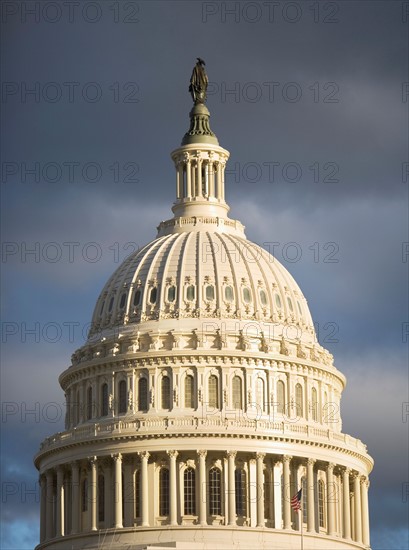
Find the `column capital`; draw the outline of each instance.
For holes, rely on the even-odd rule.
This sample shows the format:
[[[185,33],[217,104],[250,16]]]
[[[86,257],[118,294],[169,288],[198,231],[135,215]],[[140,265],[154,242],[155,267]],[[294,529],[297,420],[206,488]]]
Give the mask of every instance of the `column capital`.
[[[91,468],[94,467],[96,467],[97,461],[97,456],[92,456],[87,458],[88,462]]]
[[[237,451],[229,450],[230,451],[226,451],[226,455],[228,458],[232,458],[234,461],[235,457],[236,459]]]
[[[333,471],[336,465],[335,463],[331,463],[331,462],[327,464],[327,470],[329,471]]]
[[[350,476],[352,470],[350,470],[352,469],[348,467],[344,467],[342,471],[344,475],[346,475]]]
[[[116,453],[118,454],[111,454],[111,458],[113,458],[114,462],[122,462],[122,454],[120,453]]]
[[[146,459],[144,460],[149,460],[150,456],[151,456],[149,452],[147,451],[139,451],[137,454],[141,460]]]
[[[266,455],[266,453],[257,452],[256,455],[256,459],[259,460],[263,461]]]
[[[207,454],[207,450],[201,449],[196,451],[198,452],[197,453],[200,458],[206,458]]]
[[[308,458],[307,461],[307,465],[312,466],[314,466],[315,462],[316,464],[316,459],[310,458]]]
[[[179,454],[180,453],[176,450],[168,450],[166,452],[170,459],[176,459]]]
[[[367,476],[363,475],[361,476],[360,477],[360,482],[362,486],[367,486],[365,487],[369,488],[370,482]]]
[[[360,472],[352,471],[351,476],[352,480],[356,481],[354,480],[358,479],[359,481],[360,477],[360,474],[358,473]]]
[[[293,457],[289,455],[284,455],[282,460],[284,464],[285,462],[289,463],[292,459]]]

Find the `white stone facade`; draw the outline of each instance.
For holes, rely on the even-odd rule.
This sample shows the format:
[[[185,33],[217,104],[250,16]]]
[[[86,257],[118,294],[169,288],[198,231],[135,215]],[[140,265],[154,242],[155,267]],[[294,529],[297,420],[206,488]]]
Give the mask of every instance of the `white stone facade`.
[[[224,189],[224,169],[229,153],[218,145],[215,136],[207,144],[204,137],[196,144],[193,138],[171,154],[176,166],[177,199],[173,209],[175,217],[158,225],[158,238],[125,260],[108,281],[96,303],[88,342],[72,355],[72,365],[59,377],[67,402],[66,430],[44,440],[35,459],[41,483],[41,534],[38,549],[123,548],[249,549],[300,549],[300,521],[303,525],[305,549],[369,548],[368,476],[374,464],[362,442],[341,432],[340,401],[346,378],[334,367],[332,355],[318,344],[306,299],[288,271],[266,251],[246,239],[242,223],[228,218]],[[298,514],[291,509],[290,498],[303,486],[303,511]]]

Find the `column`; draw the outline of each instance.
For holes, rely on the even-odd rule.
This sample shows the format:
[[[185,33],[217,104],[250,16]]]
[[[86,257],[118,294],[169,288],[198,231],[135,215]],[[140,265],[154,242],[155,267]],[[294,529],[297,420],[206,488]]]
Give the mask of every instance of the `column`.
[[[334,536],[335,530],[335,504],[336,494],[337,494],[335,485],[334,480],[333,470],[335,465],[333,463],[329,463],[327,467],[327,506],[328,524],[328,528],[327,532],[329,536]]]
[[[284,529],[291,529],[291,505],[290,501],[291,497],[290,492],[290,462],[292,458],[291,456],[283,456],[283,474],[284,504],[283,502],[284,510]]]
[[[207,525],[206,495],[206,460],[207,450],[199,450],[197,451],[199,458],[199,525]]]
[[[371,545],[370,544],[369,518],[368,496],[369,480],[364,476],[362,476],[361,481],[361,495],[362,517],[362,542],[367,546]]]
[[[78,462],[71,462],[72,476],[71,475],[72,482],[72,499],[71,506],[72,504],[71,513],[71,523],[72,527],[71,530],[71,534],[76,534],[79,530],[79,512],[80,508],[79,489],[79,466]]]
[[[187,198],[191,198],[192,194],[191,179],[191,163],[189,157],[186,162],[186,172],[187,192]]]
[[[89,505],[90,521],[89,523],[91,531],[97,531],[97,461],[97,457],[95,456],[89,459],[90,468],[88,481],[89,487],[89,494],[90,500]]]
[[[359,474],[355,474],[354,479],[354,485],[355,515],[354,513],[355,519],[355,539],[358,543],[362,543],[362,524],[361,517],[362,513],[361,508],[360,480]]]
[[[234,451],[227,451],[228,463],[228,510],[229,514],[228,521],[228,525],[236,525],[236,506],[235,483],[235,458],[238,452]]]
[[[149,499],[148,476],[148,462],[150,455],[146,450],[142,452],[138,453],[140,457],[141,463],[141,517],[142,527],[149,526]]]
[[[219,161],[217,165],[217,198],[220,200],[222,200],[222,175],[222,163]]]
[[[315,515],[314,482],[314,465],[316,461],[310,458],[307,462],[307,532],[315,532]]]
[[[209,188],[208,192],[210,198],[215,196],[215,183],[214,185],[215,180],[214,163],[212,159],[210,157],[209,162],[208,168],[209,180]]]
[[[169,470],[170,478],[170,525],[177,525],[177,490],[176,467],[176,461],[178,454],[178,452],[174,450],[170,451],[166,451],[169,457],[170,466]]]
[[[113,524],[112,515],[113,508],[112,504],[113,496],[112,467],[112,461],[108,459],[104,459],[104,502],[105,506],[104,513],[104,528],[111,528]]]
[[[46,535],[46,479],[44,475],[40,475],[39,481],[40,485],[40,538],[40,542],[44,542]]]
[[[57,467],[57,477],[56,506],[56,536],[59,537],[64,536],[65,529],[64,526],[64,471],[62,466]]]
[[[202,189],[202,160],[198,154],[197,163],[197,176],[196,180],[197,194],[198,197],[202,197],[203,194]]]
[[[135,497],[134,474],[133,456],[127,456],[124,462],[124,527],[132,527],[134,519],[134,503]]]
[[[122,528],[123,526],[122,494],[122,455],[119,453],[115,455],[111,455],[114,461],[114,496],[115,494],[114,503],[114,528]]]
[[[347,539],[351,539],[351,533],[350,510],[350,490],[349,483],[350,469],[346,467],[343,471],[343,537]]]
[[[281,474],[282,462],[281,460],[273,459],[273,473],[274,507],[274,528],[278,529],[282,529],[283,525],[282,492],[282,478]]]
[[[46,540],[53,538],[53,528],[54,524],[53,511],[53,492],[54,476],[52,470],[48,470],[46,473]]]
[[[257,453],[256,456],[257,487],[257,527],[265,527],[264,508],[264,463],[265,453]]]

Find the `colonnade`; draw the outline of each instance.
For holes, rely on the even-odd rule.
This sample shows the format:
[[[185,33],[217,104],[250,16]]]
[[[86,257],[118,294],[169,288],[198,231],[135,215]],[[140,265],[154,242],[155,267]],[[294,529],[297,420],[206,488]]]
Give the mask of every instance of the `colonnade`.
[[[302,519],[306,534],[318,533],[354,541],[369,547],[368,477],[343,466],[314,459],[261,453],[208,451],[200,449],[195,451],[140,452],[97,457],[93,456],[45,471],[40,475],[41,507],[40,541],[101,529],[143,528],[164,525],[220,525],[289,530],[299,530]],[[302,486],[304,490],[302,505],[304,509],[298,516],[291,508],[291,498]],[[187,492],[184,473],[188,469],[193,470],[193,489]],[[162,479],[160,473],[162,468],[166,469],[166,484],[161,487]],[[166,515],[161,514],[161,505],[166,500]],[[190,514],[186,514],[187,498],[193,501],[188,505]],[[220,511],[213,508],[220,498]],[[318,489],[321,483],[325,490]]]
[[[196,155],[192,156],[184,153],[183,157],[176,160],[176,183],[177,199],[182,200],[202,199],[212,197],[223,203],[225,199],[224,186],[224,173],[226,160],[214,160],[205,153],[198,151]]]

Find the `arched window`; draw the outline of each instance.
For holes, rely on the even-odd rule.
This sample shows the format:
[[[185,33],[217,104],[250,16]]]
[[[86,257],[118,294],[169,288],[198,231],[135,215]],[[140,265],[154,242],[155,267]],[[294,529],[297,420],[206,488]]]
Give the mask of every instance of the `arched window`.
[[[148,383],[147,378],[143,377],[139,379],[138,386],[138,410],[141,411],[146,411],[148,408]]]
[[[88,479],[84,478],[82,482],[81,493],[81,508],[82,512],[84,512],[88,511]]]
[[[286,404],[285,395],[285,386],[283,381],[279,380],[277,383],[277,412],[283,414],[285,413]]]
[[[108,416],[108,405],[109,407],[108,398],[108,386],[105,382],[102,386],[101,391],[101,416]]]
[[[105,299],[102,303],[100,311],[100,315],[101,317],[104,309],[105,303]]]
[[[243,468],[237,468],[235,471],[235,491],[236,513],[239,516],[247,516],[247,488],[246,473]]]
[[[141,497],[141,479],[140,470],[136,470],[135,475],[135,517],[139,518],[140,516],[141,518],[141,501],[140,503]]]
[[[173,284],[172,286],[168,287],[167,296],[167,301],[171,303],[175,302],[176,298],[176,288]]]
[[[135,307],[139,305],[140,304],[141,296],[142,294],[141,289],[138,288],[135,292],[133,302],[133,304]]]
[[[244,287],[243,290],[243,299],[246,304],[251,303],[251,295],[250,290],[248,287]]]
[[[328,396],[327,392],[324,392],[323,409],[323,417],[322,419],[324,423],[328,423]]]
[[[187,468],[184,472],[184,515],[196,515],[196,491],[195,470],[192,468]]]
[[[159,516],[165,516],[169,515],[169,470],[166,468],[161,468],[159,476]]]
[[[301,384],[297,383],[295,389],[295,394],[296,412],[296,416],[299,417],[303,417],[304,415],[303,400],[303,390]]]
[[[221,505],[222,490],[221,483],[221,473],[219,469],[214,467],[209,470],[209,501],[209,515],[221,515],[222,508]]]
[[[194,301],[195,299],[195,286],[193,285],[189,285],[186,289],[186,297],[187,301]]]
[[[275,301],[277,308],[281,309],[282,305],[280,297],[278,294],[275,294]]]
[[[319,526],[325,528],[325,488],[323,480],[319,480],[318,483],[318,502],[319,522]]]
[[[127,412],[127,385],[125,380],[121,380],[119,383],[118,388],[119,399],[118,408],[118,414],[122,414]]]
[[[211,375],[209,378],[208,385],[208,396],[209,406],[215,408],[219,408],[219,396],[218,379],[215,375]]]
[[[112,296],[109,302],[109,304],[108,311],[111,312],[113,307],[114,299],[114,297]]]
[[[184,390],[184,394],[185,408],[193,408],[195,407],[194,384],[194,379],[192,375],[188,375],[185,377]]]
[[[302,507],[303,523],[307,523],[307,481],[305,476],[304,475],[301,479],[302,495]]]
[[[261,378],[257,378],[256,390],[257,392],[257,404],[259,408],[260,406],[261,412],[265,412],[265,384],[263,379]]]
[[[153,287],[150,292],[149,298],[149,302],[152,304],[155,304],[157,299],[157,287]]]
[[[293,305],[291,300],[288,296],[287,298],[287,302],[289,307],[290,312],[293,312]]]
[[[236,375],[236,376],[233,377],[232,384],[232,397],[233,401],[232,402],[233,408],[238,409],[242,409],[243,407],[242,394],[242,381],[240,377]]]
[[[233,289],[230,285],[229,285],[225,287],[225,300],[228,302],[232,302],[234,298]]]
[[[121,295],[120,302],[120,309],[123,309],[125,307],[126,299],[126,293],[124,293]]]
[[[313,421],[317,421],[318,417],[317,411],[318,407],[317,398],[317,392],[316,388],[312,388],[311,395],[311,399],[312,417]]]
[[[102,523],[105,519],[105,482],[104,475],[100,474],[98,477],[98,521]]]
[[[93,409],[92,392],[92,388],[90,385],[87,390],[87,418],[89,421],[92,417],[93,415]]]
[[[265,290],[261,289],[259,293],[260,299],[261,304],[264,306],[268,305],[267,304],[267,296]]]
[[[213,301],[215,297],[214,286],[212,285],[207,285],[206,288],[205,292],[205,296],[206,300],[211,301]]]
[[[161,408],[164,409],[169,409],[171,408],[170,389],[170,378],[167,376],[163,376],[161,380]]]

